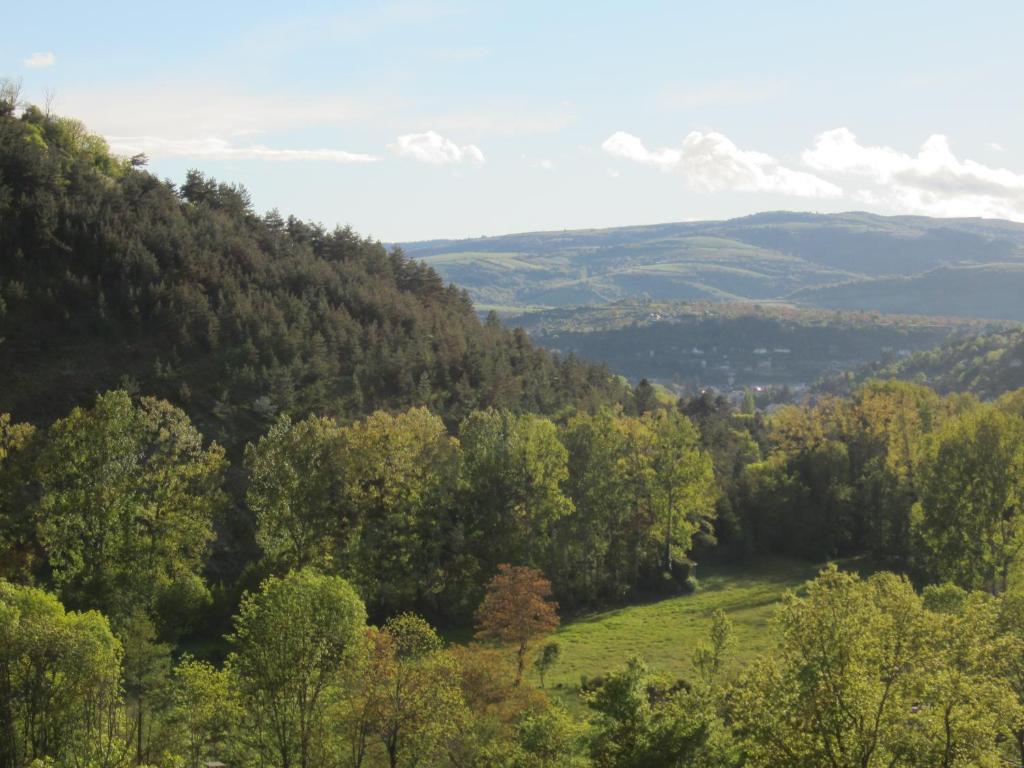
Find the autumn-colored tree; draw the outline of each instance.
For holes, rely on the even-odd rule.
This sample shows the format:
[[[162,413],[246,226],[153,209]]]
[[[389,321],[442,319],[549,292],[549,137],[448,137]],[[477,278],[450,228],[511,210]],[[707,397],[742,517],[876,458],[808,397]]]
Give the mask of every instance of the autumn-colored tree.
[[[476,620],[476,637],[482,640],[496,640],[502,643],[515,644],[517,651],[516,686],[520,685],[529,645],[532,641],[553,631],[558,626],[557,603],[551,600],[551,584],[540,571],[529,567],[500,564],[498,573],[488,584],[484,599],[478,610]]]

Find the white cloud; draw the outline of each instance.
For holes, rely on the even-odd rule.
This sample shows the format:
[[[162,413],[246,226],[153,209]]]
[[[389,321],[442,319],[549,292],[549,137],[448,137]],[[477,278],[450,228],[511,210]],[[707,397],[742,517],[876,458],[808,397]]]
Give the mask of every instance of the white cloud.
[[[997,152],[1001,152],[1005,151],[1005,147],[1001,143],[994,141],[990,141],[992,142],[988,142],[986,146],[990,149]]]
[[[602,149],[608,154],[662,170],[680,173],[695,187],[709,191],[735,190],[744,191],[764,191],[806,197],[838,197],[842,191],[838,186],[815,175],[787,168],[770,155],[755,151],[741,149],[725,136],[716,132],[691,131],[685,138],[680,148],[648,149],[641,139],[624,131],[618,131],[603,142]]]
[[[311,94],[287,93],[270,90],[250,92],[215,82],[202,83],[174,81],[154,85],[134,84],[111,88],[85,88],[62,91],[57,108],[61,113],[75,116],[100,133],[125,136],[170,136],[178,138],[199,139],[279,132],[302,128],[346,125],[386,115],[395,106],[386,99],[355,99],[337,92]]]
[[[23,61],[24,66],[34,69],[41,68],[47,68],[53,66],[56,62],[55,54],[52,52],[35,52]]]
[[[893,209],[940,216],[979,216],[1013,218],[1024,218],[1024,175],[1002,168],[994,168],[975,161],[955,157],[945,136],[936,133],[926,140],[916,155],[907,154],[887,146],[863,145],[848,128],[842,127],[819,134],[813,147],[803,153],[803,162],[816,171],[874,185],[874,189],[860,190],[861,199],[872,196]]]
[[[483,153],[476,145],[470,144],[461,146],[433,131],[429,130],[421,133],[412,133],[399,136],[394,143],[387,146],[397,155],[433,165],[463,164],[482,165],[485,161]]]
[[[330,149],[287,149],[273,148],[261,145],[236,145],[224,139],[213,137],[198,139],[173,139],[151,136],[106,136],[107,140],[113,152],[124,155],[144,153],[150,157],[187,157],[216,160],[314,161],[349,164],[374,163],[379,158],[369,155]]]

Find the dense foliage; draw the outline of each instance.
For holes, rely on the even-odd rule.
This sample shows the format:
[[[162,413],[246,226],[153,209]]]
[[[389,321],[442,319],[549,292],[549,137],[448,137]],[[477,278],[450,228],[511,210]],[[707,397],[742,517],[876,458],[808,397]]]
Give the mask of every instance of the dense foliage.
[[[711,459],[699,445],[700,435],[683,414],[659,409],[637,417],[606,409],[576,416],[561,429],[545,417],[494,410],[472,412],[452,437],[439,417],[420,407],[392,415],[382,411],[347,425],[314,415],[296,423],[283,415],[245,453],[246,504],[255,521],[256,559],[248,562],[238,585],[253,584],[261,575],[312,567],[350,580],[375,618],[413,609],[451,620],[468,620],[501,562],[538,566],[551,575],[558,598],[569,608],[593,605],[652,590],[682,589],[690,572],[688,556],[696,540],[711,541],[716,486]],[[184,412],[165,402],[113,390],[41,431],[3,421],[6,449],[0,456],[0,486],[11,489],[0,522],[3,574],[18,581],[46,583],[71,607],[101,609],[119,627],[137,613],[149,618],[164,641],[191,635],[213,640],[201,625],[212,597],[207,578],[233,588],[209,557],[225,509],[226,459],[216,442],[206,448]]]
[[[538,690],[520,685],[509,658],[520,654],[477,645],[448,648],[427,621],[410,613],[396,616],[379,627],[366,626],[362,605],[348,582],[306,569],[268,580],[242,602],[231,639],[234,650],[222,669],[184,657],[174,669],[154,667],[144,690],[151,699],[146,727],[133,714],[142,703],[118,683],[131,677],[130,644],[115,637],[103,616],[65,611],[54,596],[0,580],[0,672],[2,676],[0,764],[8,766],[199,766],[203,760],[309,768],[316,766],[493,766],[499,768],[641,767],[718,768],[801,766],[944,768],[1015,765],[1024,759],[1024,699],[1019,677],[1024,638],[1020,593],[995,596],[942,584],[917,593],[906,579],[884,572],[865,579],[830,567],[806,585],[806,595],[789,594],[778,609],[774,650],[738,674],[724,674],[721,660],[731,652],[731,625],[723,613],[716,617],[709,641],[694,652],[694,675],[682,681],[665,678],[636,658],[589,685],[583,696],[593,715],[580,723]],[[495,588],[493,600],[513,600],[519,591]]]
[[[1016,329],[999,333],[983,334],[948,342],[930,350],[920,352],[902,360],[892,361],[883,360],[824,382],[821,388],[826,391],[847,392],[870,378],[900,379],[924,384],[941,393],[969,392],[987,400],[1024,387],[1024,332]]]
[[[899,382],[871,382],[857,391],[851,399],[823,398],[813,404],[779,407],[764,424],[732,415],[732,423],[746,423],[761,446],[762,455],[746,465],[723,487],[729,500],[724,503],[722,539],[742,548],[784,553],[814,560],[864,554],[923,579],[952,579],[964,587],[1001,591],[1006,587],[1009,564],[1017,557],[1024,533],[1024,516],[1020,504],[1024,487],[1024,442],[1021,438],[1022,412],[1019,391],[994,403],[982,403],[969,396],[954,395],[943,398],[923,386]],[[735,430],[719,427],[710,450],[727,460],[736,447]],[[716,415],[705,421],[730,418]]]
[[[1006,758],[1023,737],[1018,651],[1024,644],[1015,578],[1024,542],[1024,390],[987,405],[969,396],[942,397],[918,384],[876,382],[843,399],[779,408],[770,415],[742,413],[709,395],[632,416],[610,408],[578,413],[563,423],[494,409],[469,413],[454,435],[426,408],[373,415],[347,425],[325,417],[281,418],[245,451],[244,469],[261,552],[237,586],[251,585],[237,602],[229,584],[210,583],[210,547],[225,505],[226,459],[216,443],[206,446],[184,412],[165,402],[112,391],[41,430],[0,419],[0,539],[4,543],[2,717],[10,744],[3,765],[20,767],[47,755],[62,765],[180,764],[211,756],[281,765],[651,765],[817,765],[820,755],[835,754],[835,765],[986,765]],[[832,569],[780,610],[779,651],[737,675],[725,672],[733,644],[727,616],[716,614],[708,642],[693,649],[692,676],[684,681],[661,678],[638,660],[587,685],[582,694],[595,716],[585,729],[524,680],[531,661],[542,676],[561,651],[543,640],[558,624],[555,598],[565,611],[645,593],[693,588],[691,553],[710,552],[717,536],[733,559],[758,551],[822,558],[864,554],[934,586],[919,594],[906,578],[884,573],[863,581]],[[456,627],[475,612],[480,645],[449,649],[412,609]],[[214,664],[181,654],[188,647],[201,650]]]

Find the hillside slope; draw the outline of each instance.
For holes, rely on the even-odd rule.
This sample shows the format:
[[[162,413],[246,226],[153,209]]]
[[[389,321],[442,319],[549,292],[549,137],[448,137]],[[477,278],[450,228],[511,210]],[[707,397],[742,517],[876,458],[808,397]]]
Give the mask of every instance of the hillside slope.
[[[466,293],[444,282],[434,270],[343,228],[334,231],[273,212],[256,216],[244,189],[191,172],[180,189],[144,171],[142,157],[130,162],[110,155],[105,144],[76,121],[48,116],[32,106],[17,116],[13,104],[0,102],[0,412],[11,411],[16,419],[43,423],[114,385],[168,398],[186,409],[205,434],[237,448],[281,413],[300,415],[313,411],[349,419],[377,408],[427,404],[453,420],[475,407],[494,405],[551,413],[591,400],[607,402],[622,397],[622,385],[603,368],[559,359],[533,346],[524,333],[480,322]]]
[[[1024,263],[1012,263],[942,266],[919,275],[854,281],[827,286],[800,289],[790,295],[788,299],[801,303],[825,308],[907,314],[930,314],[1024,321]]]
[[[694,392],[708,386],[724,389],[763,386],[808,386],[823,377],[859,367],[886,356],[890,360],[931,349],[947,340],[1002,329],[1010,325],[974,320],[813,309],[777,304],[678,302],[631,300],[596,307],[540,311],[508,318],[506,322],[524,327],[539,344],[561,352],[601,361],[632,380],[647,378],[682,392]]]
[[[828,391],[847,393],[866,380],[874,378],[907,380],[925,384],[944,394],[958,392],[972,393],[984,399],[990,399],[1024,387],[1024,330],[1010,329],[997,333],[983,334],[963,339],[951,340],[933,349],[919,352],[903,360],[877,362],[825,382],[821,388]]]

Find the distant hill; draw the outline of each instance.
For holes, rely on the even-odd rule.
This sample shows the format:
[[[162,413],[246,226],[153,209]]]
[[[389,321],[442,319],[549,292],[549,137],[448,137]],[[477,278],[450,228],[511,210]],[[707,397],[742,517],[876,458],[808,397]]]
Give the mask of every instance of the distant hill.
[[[1024,263],[992,263],[994,264],[945,266],[914,276],[871,279],[797,290],[788,297],[793,301],[814,306],[850,310],[873,310],[885,313],[930,314],[1014,320],[1024,320]]]
[[[650,300],[630,300],[597,307],[541,311],[507,318],[507,324],[523,326],[537,342],[552,349],[604,362],[633,381],[646,377],[682,392],[713,386],[723,390],[747,387],[800,387],[884,357],[891,361],[933,348],[949,339],[960,339],[993,330],[1006,330],[1006,324],[958,319],[810,309],[778,304],[662,302]]]
[[[1024,277],[1024,224],[986,219],[937,219],[913,216],[885,217],[866,213],[818,214],[775,212],[728,220],[556,232],[540,232],[461,240],[437,240],[402,244],[405,253],[434,267],[443,277],[467,289],[479,308],[509,312],[606,304],[640,295],[659,300],[753,301],[784,300],[812,306],[1024,320],[1024,303],[1003,300]],[[987,287],[1007,285],[995,306]],[[901,307],[897,297],[909,287],[914,303]],[[957,280],[964,280],[960,290],[953,290]],[[909,285],[899,278],[916,278]]]

